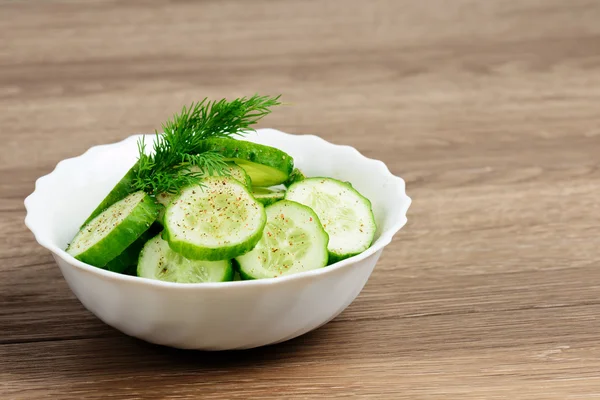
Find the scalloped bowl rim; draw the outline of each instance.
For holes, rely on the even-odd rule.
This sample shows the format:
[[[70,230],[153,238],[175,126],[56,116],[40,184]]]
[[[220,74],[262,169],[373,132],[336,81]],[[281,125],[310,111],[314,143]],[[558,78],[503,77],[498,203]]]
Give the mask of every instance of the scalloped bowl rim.
[[[279,284],[290,281],[297,281],[313,279],[320,276],[332,273],[336,270],[346,268],[363,260],[381,250],[391,242],[394,236],[407,222],[406,214],[413,200],[405,193],[405,181],[401,178],[392,174],[386,165],[381,161],[366,157],[353,147],[346,145],[340,145],[329,142],[316,135],[306,134],[302,135],[290,134],[273,129],[258,129],[257,132],[269,131],[288,136],[299,137],[321,142],[326,145],[352,151],[366,162],[376,165],[383,177],[395,181],[398,198],[403,200],[403,206],[398,219],[387,229],[381,232],[379,236],[368,249],[359,254],[325,267],[289,275],[273,278],[224,282],[178,283],[162,281],[116,273],[84,263],[76,259],[50,240],[43,237],[36,231],[36,227],[30,212],[39,200],[40,194],[38,190],[41,184],[53,179],[53,175],[68,164],[84,158],[90,153],[106,147],[118,146],[125,142],[136,139],[142,136],[155,136],[151,134],[135,134],[117,142],[99,145],[91,147],[81,155],[65,159],[57,163],[53,171],[37,179],[34,190],[24,201],[26,211],[25,224],[33,234],[39,244],[74,267],[85,270],[108,280],[120,280],[139,285],[147,285],[165,288],[178,288],[184,290],[204,288],[209,289],[229,289],[237,287],[264,286]]]

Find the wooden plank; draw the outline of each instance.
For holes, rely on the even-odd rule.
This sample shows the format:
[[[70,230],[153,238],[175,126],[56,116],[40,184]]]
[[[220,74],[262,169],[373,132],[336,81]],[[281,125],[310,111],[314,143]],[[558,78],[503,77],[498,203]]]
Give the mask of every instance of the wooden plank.
[[[0,386],[11,399],[23,399],[46,395],[68,399],[91,398],[194,398],[201,394],[203,398],[222,399],[241,398],[322,398],[326,392],[328,398],[344,398],[351,394],[365,398],[436,399],[460,397],[465,399],[498,398],[522,399],[531,398],[567,399],[591,398],[598,393],[600,375],[596,368],[600,350],[597,339],[599,305],[580,307],[465,314],[457,324],[457,316],[418,317],[406,319],[399,325],[396,320],[374,321],[356,321],[346,324],[333,323],[303,337],[281,345],[241,352],[211,353],[175,350],[151,345],[132,339],[110,338],[0,345]]]

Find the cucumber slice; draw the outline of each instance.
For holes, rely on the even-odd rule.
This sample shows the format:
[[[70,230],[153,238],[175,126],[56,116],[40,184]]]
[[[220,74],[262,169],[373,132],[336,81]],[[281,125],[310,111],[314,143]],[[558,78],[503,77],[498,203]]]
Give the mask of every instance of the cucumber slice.
[[[283,183],[287,187],[291,186],[293,183],[301,181],[305,179],[306,179],[306,177],[298,168],[294,168],[288,179]]]
[[[232,162],[230,162],[229,164],[228,162],[229,168],[230,176],[243,184],[248,188],[252,188],[252,181],[250,177],[246,171],[243,168]]]
[[[278,201],[283,199],[285,196],[285,190],[264,188],[259,187],[258,188],[254,188],[252,194],[255,199],[265,206],[270,205]]]
[[[209,177],[202,180],[203,186],[191,186],[184,189],[178,197],[173,200],[166,210],[164,218],[164,236],[173,250],[190,259],[214,261],[233,258],[251,250],[260,238],[266,221],[266,216],[263,206],[253,198],[246,187],[233,178],[227,177]]]
[[[250,177],[243,168],[239,166],[233,162],[227,162],[229,174],[229,176],[237,180],[248,188],[252,188],[252,181]],[[189,169],[193,172],[199,172],[201,171],[198,167],[194,166]],[[207,176],[220,176],[213,171],[213,173],[208,173]]]
[[[251,179],[253,186],[262,186],[266,187],[280,184],[286,181],[293,169],[293,158],[286,153],[278,149],[271,147],[244,141],[227,138],[204,139],[200,151],[213,151],[221,154],[226,158],[233,161],[247,172]]]
[[[230,175],[229,176],[237,180],[243,184],[248,188],[252,188],[252,182],[249,176],[244,169],[238,166],[235,163],[232,162],[228,163],[227,162]],[[157,219],[161,224],[164,217],[165,209],[171,202],[176,196],[176,194],[166,193],[159,193],[156,197],[157,202],[164,206],[160,211]],[[201,170],[195,166],[191,168],[191,172],[198,172]],[[215,174],[208,174],[208,176],[220,176]]]
[[[105,269],[115,272],[125,274],[133,268],[134,276],[138,260],[141,250],[147,241],[161,231],[161,226],[157,223],[155,223],[118,256],[106,264]]]
[[[241,277],[245,279],[252,279],[271,278],[321,268],[327,265],[328,259],[328,236],[321,224],[315,212],[308,207],[292,201],[282,200],[266,208],[267,222],[261,239],[253,250],[236,258]]]
[[[167,193],[159,193],[156,197],[156,201],[164,207],[166,208],[171,202],[176,195],[175,194]]]
[[[336,262],[360,253],[369,248],[374,238],[376,227],[370,201],[348,184],[331,178],[309,178],[289,186],[285,199],[296,201],[312,208],[318,216],[330,238],[328,247],[330,263]]]
[[[121,200],[133,192],[132,184],[134,176],[135,176],[134,172],[138,165],[136,161],[136,163],[125,175],[113,188],[87,219],[83,224],[82,227],[89,223],[93,219],[113,204]]]
[[[159,205],[160,203],[159,214],[158,212],[157,222],[161,224],[162,226],[164,218],[164,217],[166,210],[166,208],[176,196],[176,194],[166,193],[160,193],[156,195],[156,200]]]
[[[164,281],[182,283],[218,282],[229,281],[233,279],[233,270],[231,260],[212,261],[190,260],[175,252],[170,248],[168,242],[162,239],[159,234],[146,243],[141,252],[139,259],[137,270],[137,276]]]
[[[158,207],[151,197],[142,191],[138,191],[113,204],[87,224],[80,230],[66,249],[69,254],[81,261],[99,267],[105,267],[107,263],[119,255],[146,231],[156,219],[158,212]]]

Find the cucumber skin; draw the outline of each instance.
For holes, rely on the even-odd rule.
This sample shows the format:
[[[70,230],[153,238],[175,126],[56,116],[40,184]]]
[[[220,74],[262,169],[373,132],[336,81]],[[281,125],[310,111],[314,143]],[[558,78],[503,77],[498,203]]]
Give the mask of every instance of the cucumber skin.
[[[262,214],[262,219],[260,225],[260,229],[245,242],[237,245],[227,246],[223,246],[216,248],[200,247],[181,240],[177,240],[171,237],[168,227],[163,218],[162,223],[164,227],[162,234],[162,238],[168,242],[170,248],[174,251],[191,260],[219,261],[236,257],[244,254],[251,250],[258,242],[262,236],[263,231],[267,221],[266,214],[261,203],[257,201],[257,203],[260,207],[260,211]],[[237,183],[242,186],[248,195],[253,198],[247,187],[242,183],[231,177]],[[171,202],[173,205],[186,189],[185,187]]]
[[[81,228],[89,223],[93,219],[113,204],[121,200],[130,194],[134,192],[132,185],[136,170],[138,166],[138,162],[136,162],[123,177],[113,188],[86,220],[82,225]]]
[[[343,260],[354,256],[362,253],[363,252],[351,253],[346,253],[342,255],[329,251],[329,257],[328,266],[336,263]]]
[[[252,280],[259,279],[249,275],[242,271],[241,265],[239,263],[236,259],[232,259],[232,265],[234,269],[238,274],[241,280]]]
[[[265,207],[273,204],[285,198],[285,191],[274,191],[270,189],[266,188],[255,188],[255,190],[265,190],[265,193],[252,192],[253,197]]]
[[[355,189],[352,184],[348,181],[341,181],[337,179],[328,177],[310,177],[295,182],[289,186],[286,192],[286,200],[287,198],[287,194],[293,187],[293,186],[306,180],[320,180],[325,179],[337,182],[339,184],[346,186],[356,193],[368,206],[371,212],[370,214],[374,227],[375,227],[371,241],[367,249],[370,247],[373,242],[375,233],[377,226],[372,208],[372,204],[370,200]],[[362,253],[366,249],[360,252],[348,253],[341,254],[329,251],[329,257],[328,266],[338,262]]]
[[[157,235],[163,228],[156,222],[146,231],[118,256],[112,260],[108,262],[104,268],[110,271],[130,275],[128,272],[130,269],[136,274],[138,258],[141,251],[146,242]]]
[[[306,179],[306,177],[298,168],[294,168],[290,175],[289,176],[288,180],[287,180],[283,183],[286,188],[288,188],[293,184],[297,182],[299,182],[305,179]]]
[[[225,282],[232,281],[234,280],[235,273],[235,270],[233,266],[231,260],[226,274],[224,280],[221,282]]]
[[[279,201],[284,199],[284,197],[264,197],[260,198],[255,198],[256,200],[266,207],[275,203]]]
[[[242,281],[243,280],[253,280],[262,279],[260,278],[256,278],[252,276],[247,274],[240,269],[239,271],[239,275]],[[265,279],[264,277],[263,279]]]
[[[264,165],[281,171],[286,176],[280,181],[270,183],[265,186],[271,186],[280,184],[287,180],[292,172],[294,167],[294,163],[293,158],[286,153],[276,148],[235,139],[225,138],[215,138],[204,140],[199,151],[213,151],[222,154],[225,158],[232,159],[238,159]],[[253,181],[253,185],[258,186],[262,186]],[[258,162],[259,158],[261,162]]]
[[[254,280],[259,279],[247,274],[242,270],[241,266],[238,261],[235,258],[231,260],[232,262],[233,267],[237,273],[238,273],[241,280]]]
[[[107,263],[120,254],[144,233],[151,226],[158,216],[158,206],[150,196],[146,194],[132,212],[123,222],[108,235],[84,252],[76,256],[75,258],[85,263],[99,267],[105,267]]]

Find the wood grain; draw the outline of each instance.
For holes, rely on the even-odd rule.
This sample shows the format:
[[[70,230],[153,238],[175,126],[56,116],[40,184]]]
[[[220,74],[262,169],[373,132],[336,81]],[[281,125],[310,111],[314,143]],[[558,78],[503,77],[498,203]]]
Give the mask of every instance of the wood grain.
[[[592,0],[463,0],[283,1],[261,0],[127,2],[100,0],[89,2],[54,1],[0,2],[0,379],[1,399],[142,399],[331,398],[416,399],[600,399],[600,299],[599,239],[600,229],[600,3]],[[284,344],[243,352],[215,353],[187,352],[149,345],[123,335],[98,321],[75,300],[50,257],[25,229],[22,199],[33,190],[35,178],[50,172],[59,160],[80,154],[92,145],[117,141],[133,133],[151,131],[182,105],[203,97],[232,97],[256,93],[282,93],[288,103],[261,124],[296,133],[315,133],[331,141],[354,146],[368,156],[383,160],[393,172],[404,177],[414,201],[407,225],[388,248],[359,298],[340,316],[321,329]]]

